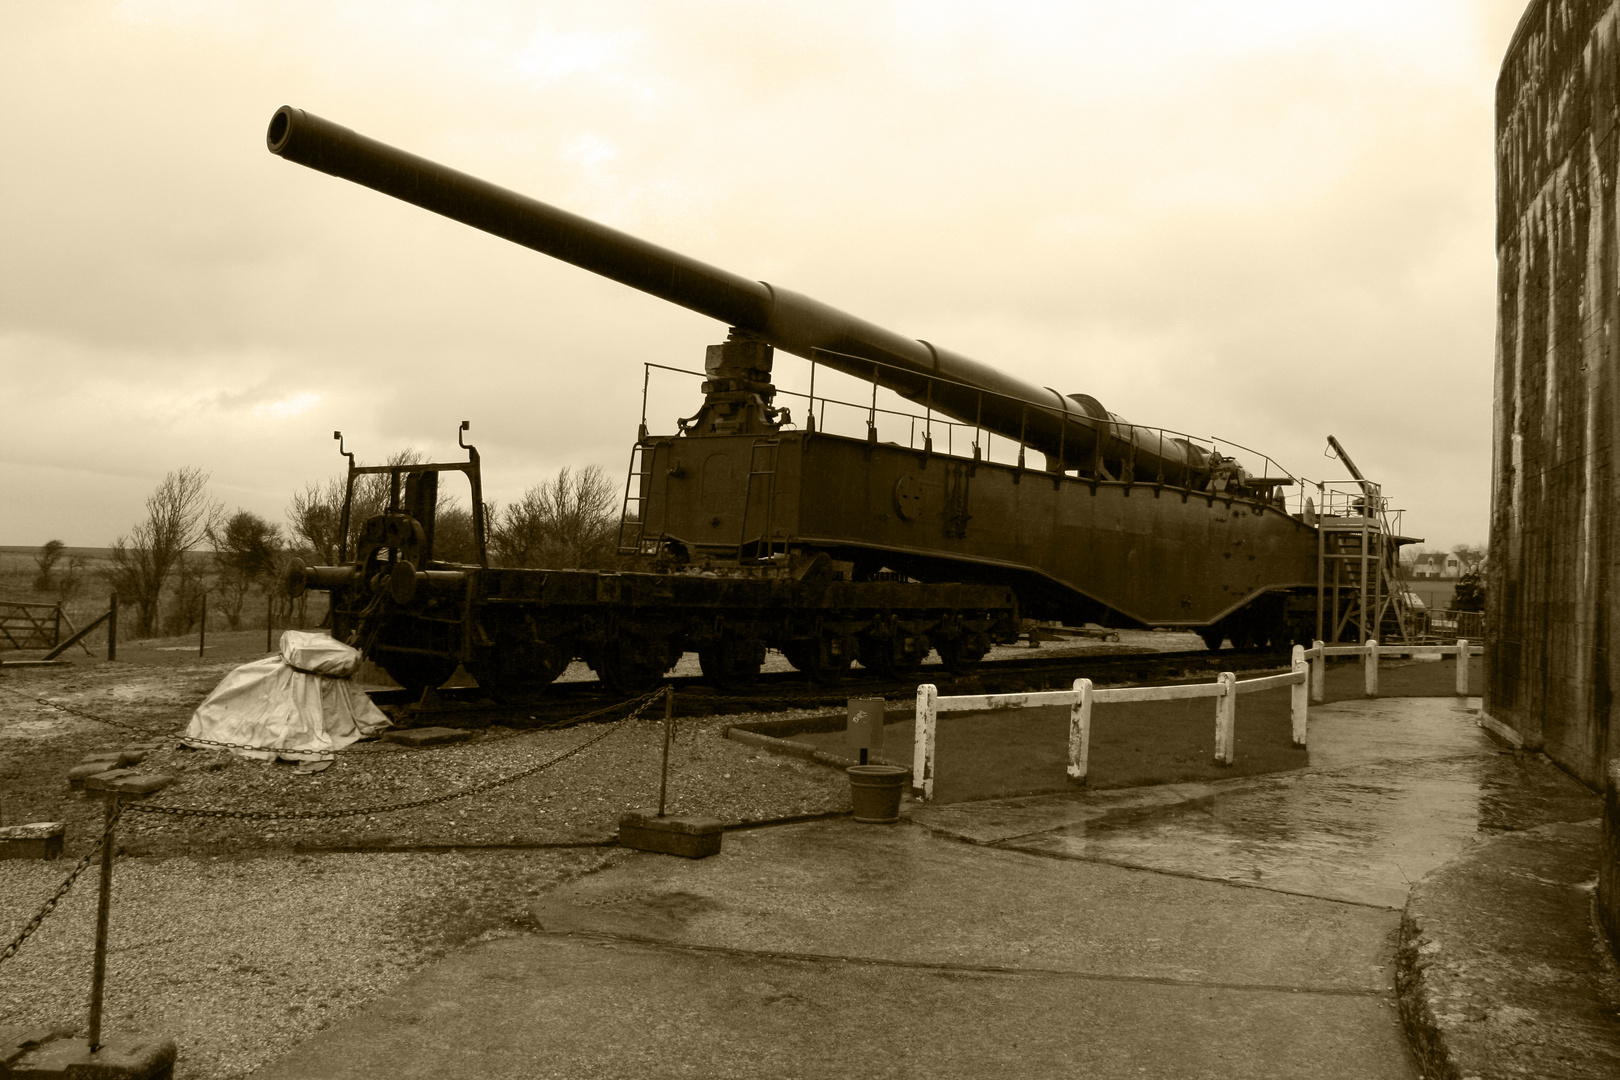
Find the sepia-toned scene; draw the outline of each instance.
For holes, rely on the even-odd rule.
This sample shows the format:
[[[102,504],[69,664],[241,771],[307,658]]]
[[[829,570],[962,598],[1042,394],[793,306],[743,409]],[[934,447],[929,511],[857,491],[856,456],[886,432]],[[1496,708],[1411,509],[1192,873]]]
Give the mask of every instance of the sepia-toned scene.
[[[0,1080],[485,1077],[1614,1078],[1620,1071],[1620,681],[1614,450],[1620,430],[1620,2],[1599,0],[1424,0],[1351,6],[748,0],[272,3],[72,0],[0,9],[0,237]]]

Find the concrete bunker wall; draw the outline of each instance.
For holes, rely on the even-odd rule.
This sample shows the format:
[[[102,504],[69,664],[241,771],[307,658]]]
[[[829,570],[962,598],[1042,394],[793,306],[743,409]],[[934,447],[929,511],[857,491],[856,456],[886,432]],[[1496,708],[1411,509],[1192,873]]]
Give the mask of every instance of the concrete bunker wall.
[[[1620,940],[1620,811],[1610,762],[1620,756],[1620,724],[1614,716],[1620,657],[1607,641],[1620,627],[1618,567],[1620,517],[1613,468],[1620,356],[1620,225],[1615,206],[1620,187],[1620,0],[1532,0],[1507,51],[1496,89],[1496,139],[1498,292],[1490,561],[1488,575],[1486,712],[1585,782],[1608,790],[1599,906],[1613,940]]]
[[[1616,39],[1620,0],[1538,0],[1528,7],[1507,53],[1497,87],[1498,297],[1493,493],[1487,622],[1491,661],[1484,704],[1488,713],[1595,788],[1603,786],[1606,758],[1616,755],[1613,688],[1620,680],[1607,639],[1620,625],[1620,606],[1612,599],[1618,545],[1612,534],[1620,524],[1613,473],[1620,324],[1620,239],[1616,235],[1616,178],[1620,173],[1620,45]]]

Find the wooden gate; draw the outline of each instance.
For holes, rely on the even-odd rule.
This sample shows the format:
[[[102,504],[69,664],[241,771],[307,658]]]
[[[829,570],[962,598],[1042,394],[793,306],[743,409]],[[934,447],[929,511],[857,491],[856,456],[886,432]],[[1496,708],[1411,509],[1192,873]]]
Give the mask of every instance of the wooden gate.
[[[60,643],[62,620],[61,605],[0,601],[0,649],[34,650],[55,648]]]

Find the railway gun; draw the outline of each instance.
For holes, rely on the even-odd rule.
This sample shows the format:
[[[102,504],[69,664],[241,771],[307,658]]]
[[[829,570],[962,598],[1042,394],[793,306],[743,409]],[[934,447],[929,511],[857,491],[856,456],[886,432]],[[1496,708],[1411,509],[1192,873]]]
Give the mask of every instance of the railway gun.
[[[387,474],[386,511],[362,525],[357,550],[340,554],[341,565],[291,568],[289,589],[330,589],[334,635],[353,641],[406,688],[437,686],[460,664],[494,692],[527,693],[552,681],[573,658],[583,659],[611,686],[628,692],[656,681],[686,649],[697,651],[706,677],[724,686],[747,683],[772,647],[818,682],[839,682],[855,661],[890,674],[915,668],[933,651],[953,673],[969,671],[995,643],[1016,640],[1021,618],[1195,630],[1212,647],[1308,640],[1318,611],[1318,527],[1307,506],[1291,514],[1283,494],[1299,481],[1259,454],[1261,473],[1249,472],[1224,444],[1127,422],[1089,395],[1037,386],[927,341],[908,338],[784,288],[748,279],[402,151],[285,105],[272,116],[266,139],[272,153],[454,219],[719,320],[729,332],[705,352],[701,405],[669,434],[650,434],[644,418],[634,446],[618,547],[633,569],[619,572],[489,566],[477,451],[464,462],[358,466],[350,454],[344,536],[355,483],[368,474]],[[900,446],[877,439],[875,398],[865,439],[817,430],[813,392],[815,368],[827,367],[892,391],[922,409],[922,445]],[[439,475],[459,471],[470,480],[478,562],[457,565],[434,558],[433,537]],[[799,426],[778,403],[772,363],[778,349],[812,362],[812,408]],[[934,445],[935,423],[973,431],[963,453]],[[992,435],[1018,445],[1015,463],[992,461],[984,449]]]

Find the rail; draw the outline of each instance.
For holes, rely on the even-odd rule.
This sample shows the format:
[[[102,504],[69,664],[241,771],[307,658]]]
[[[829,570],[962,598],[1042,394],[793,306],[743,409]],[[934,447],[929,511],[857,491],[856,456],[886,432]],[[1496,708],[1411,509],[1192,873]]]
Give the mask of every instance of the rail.
[[[996,434],[984,425],[950,419],[930,407],[935,383],[971,391],[981,403],[987,398],[1016,403],[1023,411],[1066,420],[1078,430],[1088,426],[1095,434],[1090,448],[1070,457],[1060,439],[1056,471],[1049,457],[1040,472],[1089,480],[1109,480],[1221,494],[1228,486],[1277,504],[1293,513],[1304,513],[1307,484],[1321,490],[1325,485],[1301,479],[1261,452],[1238,442],[1055,408],[941,376],[922,375],[899,366],[862,358],[842,357],[876,369],[892,369],[926,384],[923,414],[878,405],[878,383],[874,382],[868,402],[847,401],[815,392],[817,362],[811,358],[808,391],[776,388],[777,396],[806,401],[804,430],[828,432],[827,408],[864,418],[864,438],[878,442],[879,419],[905,421],[904,446],[923,453],[936,450],[935,431],[943,430],[943,453],[954,456],[958,430],[964,437],[964,456],[995,462]],[[708,378],[703,372],[650,362],[644,364],[641,430],[647,431],[647,401],[652,370],[702,379]],[[1027,470],[1029,442],[1001,437],[1009,447],[1004,464]],[[1260,465],[1258,474],[1241,467],[1236,460],[1241,453]],[[1139,473],[1135,467],[1139,458],[1150,459],[1150,468]],[[887,441],[902,444],[891,427]]]
[[[1461,639],[1454,645],[1380,645],[1373,639],[1365,644],[1337,646],[1315,641],[1310,648],[1293,645],[1289,672],[1239,681],[1233,672],[1222,672],[1210,683],[1096,689],[1089,678],[1076,679],[1070,690],[1004,694],[940,696],[934,684],[922,684],[917,689],[915,739],[913,751],[913,787],[923,801],[932,801],[936,771],[937,725],[941,713],[990,711],[1013,708],[1065,706],[1070,709],[1067,775],[1077,786],[1085,785],[1088,774],[1092,711],[1094,704],[1205,699],[1215,700],[1215,761],[1228,766],[1235,762],[1236,699],[1244,694],[1291,687],[1291,740],[1296,747],[1307,745],[1308,706],[1325,701],[1325,661],[1331,657],[1358,657],[1363,663],[1365,696],[1379,696],[1379,661],[1385,657],[1456,656],[1455,694],[1469,695],[1468,658],[1483,654],[1484,648]]]
[[[1439,642],[1453,641],[1463,639],[1478,641],[1484,637],[1484,612],[1434,609],[1425,612],[1422,621],[1424,637]]]
[[[1423,644],[1381,645],[1373,638],[1364,643],[1355,645],[1325,645],[1319,640],[1302,653],[1311,666],[1311,702],[1320,704],[1325,698],[1325,675],[1326,659],[1330,657],[1359,657],[1363,663],[1365,697],[1376,698],[1379,690],[1379,662],[1382,657],[1409,657],[1416,658],[1453,656],[1457,660],[1454,687],[1457,696],[1469,696],[1470,686],[1467,658],[1483,655],[1485,646],[1471,644],[1468,639],[1460,639],[1454,644]]]

